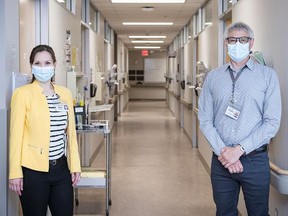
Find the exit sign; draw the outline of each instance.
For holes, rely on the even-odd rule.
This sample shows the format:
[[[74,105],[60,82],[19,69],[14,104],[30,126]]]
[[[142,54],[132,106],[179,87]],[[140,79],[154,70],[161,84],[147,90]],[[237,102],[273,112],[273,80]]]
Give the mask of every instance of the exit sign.
[[[148,50],[142,50],[141,55],[144,56],[148,56],[149,54]]]

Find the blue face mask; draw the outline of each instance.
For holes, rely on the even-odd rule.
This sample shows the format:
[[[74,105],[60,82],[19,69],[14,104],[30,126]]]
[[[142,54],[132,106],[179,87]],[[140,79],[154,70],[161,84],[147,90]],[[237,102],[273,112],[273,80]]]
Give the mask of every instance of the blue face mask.
[[[32,74],[35,76],[36,80],[37,80],[41,82],[46,82],[50,80],[52,78],[54,74],[54,69],[53,65],[52,67],[42,67],[34,66],[33,64],[32,69]]]
[[[243,44],[242,44],[238,41],[237,43],[233,44],[228,44],[228,54],[232,60],[236,62],[240,62],[246,58],[249,54],[250,52],[249,47],[249,43]]]

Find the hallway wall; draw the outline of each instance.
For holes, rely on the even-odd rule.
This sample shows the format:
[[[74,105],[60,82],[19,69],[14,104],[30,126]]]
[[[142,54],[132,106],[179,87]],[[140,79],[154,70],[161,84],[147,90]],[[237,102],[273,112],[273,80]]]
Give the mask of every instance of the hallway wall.
[[[3,49],[0,50],[0,71],[1,75],[0,86],[0,107],[1,133],[0,139],[1,153],[0,157],[1,163],[0,169],[2,174],[0,178],[1,191],[0,198],[0,215],[14,216],[18,214],[19,199],[14,192],[9,191],[7,183],[8,175],[8,146],[9,110],[12,91],[12,72],[19,72],[20,59],[21,57],[21,72],[30,72],[29,57],[32,48],[39,43],[49,44],[54,50],[57,58],[56,75],[56,84],[67,86],[67,70],[71,70],[66,65],[65,52],[67,40],[67,29],[71,31],[71,48],[76,51],[76,57],[75,72],[83,72],[81,66],[81,49],[83,45],[81,39],[81,28],[83,24],[81,20],[81,11],[82,1],[75,1],[76,7],[76,15],[69,11],[62,5],[55,0],[42,0],[41,5],[45,7],[45,11],[41,11],[41,20],[38,13],[40,9],[39,1],[1,0],[0,5],[0,44]],[[101,15],[100,26],[100,34],[94,32],[97,38],[94,43],[98,44],[89,48],[99,55],[102,63],[102,71],[104,67],[105,58],[111,58],[106,60],[112,64],[114,60],[114,49],[113,45],[108,45],[107,57],[104,53],[104,22],[105,18]],[[128,54],[127,48],[118,38],[119,52],[121,52],[121,58],[117,59],[119,65],[123,66],[123,77],[127,76]],[[128,102],[129,96],[126,89],[126,93],[118,96],[122,103],[122,110]],[[110,112],[105,118],[114,119],[114,112]],[[86,74],[88,83],[88,77],[91,78],[91,74]],[[122,88],[127,88],[124,82]],[[86,28],[91,28],[87,24]],[[86,83],[82,82],[82,86]],[[87,69],[90,73],[90,68]]]
[[[61,6],[55,1],[49,1],[49,18],[48,22],[49,28],[49,44],[54,50],[56,57],[57,61],[55,77],[56,84],[66,86],[67,80],[67,70],[69,70],[66,65],[65,52],[66,44],[67,38],[66,40],[67,35],[66,30],[70,30],[71,34],[71,49],[75,48],[79,50],[81,46],[81,1],[76,1],[76,14],[72,13],[65,8]],[[76,63],[75,71],[81,71],[79,61],[77,65]]]
[[[287,74],[288,62],[287,63],[288,55],[287,49],[283,49],[283,42],[287,48],[288,29],[283,25],[285,19],[286,21],[288,17],[287,13],[288,3],[286,0],[269,1],[271,0],[242,0],[233,8],[232,19],[234,21],[243,21],[249,24],[254,31],[255,37],[255,41],[253,51],[261,51],[263,54],[267,65],[273,67],[277,72],[280,83],[282,98],[282,119],[279,131],[275,138],[273,138],[269,146],[269,154],[270,160],[282,169],[288,170],[288,160],[287,156],[288,148],[288,137],[287,133],[288,129],[288,88],[287,84],[288,80]],[[270,214],[274,215],[277,210],[279,216],[287,215],[288,209],[288,196],[282,195],[271,186],[270,189]]]
[[[19,0],[1,0],[0,3],[0,73],[1,77],[0,82],[0,120],[1,124],[0,129],[0,146],[1,150],[0,155],[0,192],[0,215],[9,215],[13,216],[17,214],[18,206],[10,204],[17,202],[18,198],[14,193],[9,191],[8,188],[8,141],[9,116],[10,100],[12,92],[12,72],[19,72]]]
[[[287,170],[288,166],[287,159],[288,145],[287,147],[288,138],[287,134],[288,122],[288,101],[287,97],[288,91],[287,83],[288,81],[287,74],[288,62],[284,59],[288,59],[288,54],[287,49],[283,49],[283,43],[285,43],[288,36],[288,30],[283,26],[284,22],[287,18],[287,14],[288,2],[284,0],[273,1],[267,0],[242,0],[237,2],[225,16],[218,16],[219,0],[212,0],[212,6],[213,10],[212,15],[213,25],[208,27],[199,33],[198,36],[192,39],[193,42],[189,48],[193,54],[189,59],[185,59],[184,63],[189,60],[192,64],[187,67],[193,75],[196,62],[193,61],[196,57],[197,61],[203,61],[209,71],[222,64],[223,60],[222,52],[223,40],[223,35],[222,31],[223,19],[231,14],[232,18],[232,22],[241,21],[245,22],[253,28],[255,35],[255,42],[253,51],[261,51],[265,58],[267,65],[272,67],[277,71],[281,87],[283,109],[281,126],[277,136],[272,140],[269,153],[271,161],[281,168]],[[273,215],[277,210],[279,215],[286,215],[288,211],[288,197],[281,194],[271,186],[270,201],[270,214]],[[199,130],[197,134],[192,128],[192,139],[198,142],[198,150],[209,172],[211,157],[211,149],[204,135]],[[177,116],[177,111],[176,107],[180,104],[171,92],[177,93],[176,82],[172,81],[169,85],[168,93],[169,93],[168,105],[172,112]],[[195,125],[196,118],[190,118],[188,110],[184,110],[184,125]],[[241,196],[239,204],[239,210],[243,216],[247,214],[246,213],[243,196]],[[173,63],[177,65],[178,60],[171,60],[169,64],[169,70],[174,76],[175,70]],[[184,126],[185,131],[189,130],[189,127]],[[185,50],[185,58],[189,52]],[[194,50],[196,50],[196,56],[194,56]],[[195,99],[193,91],[192,99]],[[192,106],[197,106],[195,102]]]

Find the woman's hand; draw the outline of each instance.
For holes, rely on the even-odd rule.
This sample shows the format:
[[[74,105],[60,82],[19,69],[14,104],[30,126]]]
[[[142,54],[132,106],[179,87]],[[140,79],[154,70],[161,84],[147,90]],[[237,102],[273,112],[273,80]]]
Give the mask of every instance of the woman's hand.
[[[13,179],[9,180],[9,188],[13,191],[14,191],[20,196],[22,195],[23,187],[23,178],[16,178],[18,179]]]
[[[74,172],[76,173],[71,173],[72,185],[73,187],[77,185],[76,184],[79,182],[80,178],[80,174],[82,173],[78,172]]]

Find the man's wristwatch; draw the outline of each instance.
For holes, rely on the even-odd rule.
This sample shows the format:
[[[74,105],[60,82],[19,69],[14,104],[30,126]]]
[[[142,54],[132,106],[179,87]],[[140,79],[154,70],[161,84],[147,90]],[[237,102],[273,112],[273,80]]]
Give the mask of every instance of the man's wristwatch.
[[[240,149],[243,153],[244,156],[246,153],[246,152],[242,145],[241,144],[237,144],[240,146]]]

